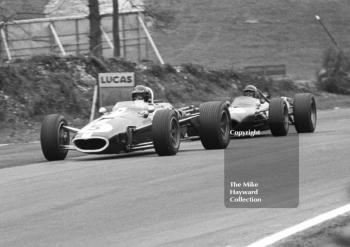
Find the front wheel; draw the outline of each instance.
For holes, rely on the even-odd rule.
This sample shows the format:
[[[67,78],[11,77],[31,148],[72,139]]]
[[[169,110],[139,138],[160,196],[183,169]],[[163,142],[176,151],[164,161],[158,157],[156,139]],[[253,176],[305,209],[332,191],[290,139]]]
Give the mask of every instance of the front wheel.
[[[225,149],[228,145],[230,141],[230,126],[231,121],[229,112],[227,106],[225,102],[208,102],[201,104],[199,109],[200,113],[199,118],[199,132],[201,141],[205,149]]]
[[[178,116],[174,110],[170,110],[166,109],[167,110],[162,110],[156,111],[153,120],[152,125],[152,129],[153,141],[154,147],[158,155],[163,156],[171,155],[175,155],[178,151],[180,144],[180,128],[178,118]]]
[[[63,128],[63,126],[67,125],[67,122],[63,116],[57,114],[53,114],[45,117],[42,124],[41,128],[41,132],[40,136],[42,153],[48,161],[63,160],[67,157],[68,150],[63,147],[65,145],[69,145],[70,139],[68,131]]]

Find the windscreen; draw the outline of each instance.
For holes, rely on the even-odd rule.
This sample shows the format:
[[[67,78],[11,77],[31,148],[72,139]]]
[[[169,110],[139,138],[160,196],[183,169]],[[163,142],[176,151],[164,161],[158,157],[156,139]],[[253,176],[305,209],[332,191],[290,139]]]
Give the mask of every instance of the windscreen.
[[[258,100],[254,98],[245,96],[241,96],[236,98],[235,98],[231,105],[233,107],[256,107],[258,104]]]
[[[113,107],[113,111],[117,111],[121,109],[126,109],[130,111],[137,111],[148,110],[148,103],[147,103],[142,100],[137,100],[133,101],[125,101],[119,102]]]

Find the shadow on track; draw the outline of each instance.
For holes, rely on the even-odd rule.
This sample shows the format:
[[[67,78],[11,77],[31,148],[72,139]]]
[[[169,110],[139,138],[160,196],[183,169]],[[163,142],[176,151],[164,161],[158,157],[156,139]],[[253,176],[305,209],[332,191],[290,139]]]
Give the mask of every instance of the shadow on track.
[[[91,156],[89,155],[84,155],[76,158],[74,161],[78,162],[93,161],[106,160],[117,159],[115,160],[129,158],[135,157],[144,156],[156,155],[155,151],[137,151],[139,152],[124,153],[118,154],[114,154],[96,155]]]

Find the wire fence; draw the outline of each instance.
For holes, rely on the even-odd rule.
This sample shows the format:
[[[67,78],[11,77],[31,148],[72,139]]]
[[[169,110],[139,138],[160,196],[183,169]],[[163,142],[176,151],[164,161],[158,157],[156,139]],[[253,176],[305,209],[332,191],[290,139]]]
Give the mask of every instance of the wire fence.
[[[58,17],[16,21],[0,24],[1,43],[0,46],[0,58],[2,61],[9,60],[16,58],[25,58],[33,55],[58,53],[65,54],[72,54],[76,55],[89,53],[89,19],[85,16],[72,16],[70,17]],[[140,23],[140,13],[134,11],[127,13],[120,13],[119,17],[120,19],[120,46],[121,56],[131,61],[139,62],[142,60],[147,60],[152,59],[152,53],[148,38],[143,27]],[[112,14],[106,14],[101,17],[101,28],[103,35],[101,45],[103,49],[103,56],[108,58],[113,56],[113,37]]]

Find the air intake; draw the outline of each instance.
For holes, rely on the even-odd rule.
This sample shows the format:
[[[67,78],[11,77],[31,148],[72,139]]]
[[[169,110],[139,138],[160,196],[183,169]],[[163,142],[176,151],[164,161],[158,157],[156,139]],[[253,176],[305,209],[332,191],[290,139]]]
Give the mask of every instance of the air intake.
[[[83,152],[100,152],[106,149],[108,145],[108,140],[104,138],[92,137],[94,138],[84,139],[74,139],[73,142],[77,149]]]

